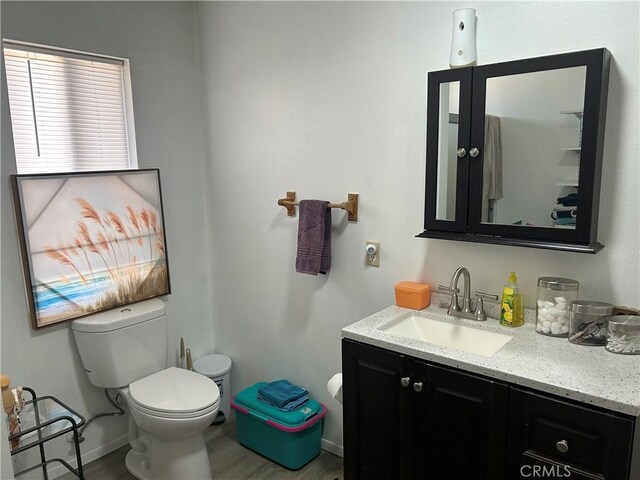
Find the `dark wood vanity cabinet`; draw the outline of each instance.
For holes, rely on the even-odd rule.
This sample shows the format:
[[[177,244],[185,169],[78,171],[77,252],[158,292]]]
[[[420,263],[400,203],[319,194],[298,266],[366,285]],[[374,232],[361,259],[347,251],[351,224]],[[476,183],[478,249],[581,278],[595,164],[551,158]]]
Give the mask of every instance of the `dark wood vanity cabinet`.
[[[521,474],[533,473],[531,465],[539,465],[561,477],[572,479],[624,479],[637,480],[637,476],[632,477],[630,473],[635,422],[627,417],[622,417],[611,412],[590,408],[559,400],[514,386],[511,388],[509,410],[509,435],[508,462],[509,478],[521,478]]]
[[[505,413],[508,399],[508,388],[505,384],[452,369],[430,364],[416,359],[348,340],[343,340],[344,452],[345,480],[449,479],[500,480],[504,478],[505,471],[507,428]]]
[[[419,237],[596,253],[603,247],[597,240],[597,229],[610,57],[608,50],[603,48],[591,50],[428,73],[425,220],[425,230]]]
[[[640,429],[635,418],[563,400],[541,393],[343,338],[342,345],[343,371],[344,453],[345,480],[418,480],[490,480],[535,478],[581,480],[637,480],[640,476],[640,459],[631,452],[639,449]]]
[[[404,356],[355,342],[343,340],[343,362],[344,438],[345,479],[369,479],[392,480],[406,478],[407,461],[407,450],[412,443],[407,437],[408,425],[407,390],[399,387],[404,367]]]
[[[411,374],[410,401],[412,411],[410,428],[413,440],[411,450],[412,460],[408,462],[414,469],[406,478],[418,480],[431,479],[454,479],[495,480],[504,479],[504,468],[506,456],[507,424],[505,414],[508,398],[508,386],[502,383],[465,373],[461,371],[407,358],[408,369]],[[418,393],[412,389],[416,382],[424,384]]]

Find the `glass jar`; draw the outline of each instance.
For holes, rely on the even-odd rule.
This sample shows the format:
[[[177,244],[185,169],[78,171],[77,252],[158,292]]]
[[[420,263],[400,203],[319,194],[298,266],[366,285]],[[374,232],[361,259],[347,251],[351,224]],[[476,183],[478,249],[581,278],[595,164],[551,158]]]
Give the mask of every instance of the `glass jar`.
[[[536,312],[536,332],[545,335],[561,337],[567,337],[569,330],[569,304],[578,298],[579,282],[571,279],[556,277],[538,277]]]
[[[617,315],[609,317],[608,321],[606,349],[611,352],[630,355],[635,354],[640,354],[640,316],[628,315]]]
[[[606,344],[608,318],[612,313],[613,307],[610,303],[596,301],[584,300],[576,300],[571,303],[570,308],[570,318],[569,341],[573,343],[581,345],[602,346]]]

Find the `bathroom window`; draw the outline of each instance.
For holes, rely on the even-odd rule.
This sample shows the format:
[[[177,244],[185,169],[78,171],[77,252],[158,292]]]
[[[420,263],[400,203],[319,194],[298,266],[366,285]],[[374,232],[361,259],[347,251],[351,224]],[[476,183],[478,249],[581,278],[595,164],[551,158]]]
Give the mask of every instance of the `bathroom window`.
[[[5,40],[3,47],[17,170],[20,174],[49,173],[90,170],[119,170],[137,167],[129,69],[128,60],[85,53],[75,52]]]

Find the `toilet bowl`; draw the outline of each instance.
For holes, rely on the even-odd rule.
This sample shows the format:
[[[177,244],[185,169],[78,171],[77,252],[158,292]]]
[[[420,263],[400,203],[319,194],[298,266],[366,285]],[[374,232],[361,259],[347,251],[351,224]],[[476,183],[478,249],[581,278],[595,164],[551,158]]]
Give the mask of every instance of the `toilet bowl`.
[[[220,393],[217,385],[204,375],[174,367],[166,368],[167,352],[167,320],[163,301],[156,299],[89,316],[72,321],[72,328],[85,371],[92,384],[98,387],[119,389],[126,400],[130,410],[129,437],[131,448],[124,460],[128,471],[140,480],[202,480],[211,478],[211,470],[203,433],[216,416],[220,403]]]
[[[127,400],[131,414],[138,429],[137,436],[149,437],[142,441],[146,448],[134,448],[128,453],[125,461],[127,469],[137,478],[142,480],[165,479],[206,479],[211,477],[209,460],[202,433],[210,424],[217,413],[220,401],[218,386],[202,375],[189,371],[172,367],[143,378],[121,390]],[[134,438],[132,446],[137,445]]]
[[[191,435],[196,431],[200,432],[208,426],[217,413],[220,397],[219,390],[216,384],[203,375],[187,370],[171,367],[132,383],[128,388],[127,398],[131,413],[140,429],[156,438],[165,439],[178,439]]]

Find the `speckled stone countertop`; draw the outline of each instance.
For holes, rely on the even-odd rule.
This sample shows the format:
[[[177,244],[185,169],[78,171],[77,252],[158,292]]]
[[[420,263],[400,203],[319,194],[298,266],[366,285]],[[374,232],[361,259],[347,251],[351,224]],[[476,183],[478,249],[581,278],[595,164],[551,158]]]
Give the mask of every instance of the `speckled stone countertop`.
[[[445,309],[433,304],[421,311],[430,317],[443,321],[513,336],[512,340],[491,357],[485,357],[412,339],[395,336],[378,329],[412,310],[391,306],[343,329],[342,337],[479,374],[633,416],[640,416],[640,355],[621,355],[610,353],[603,347],[593,347],[574,345],[565,338],[557,338],[537,334],[531,319],[533,311],[527,311],[525,325],[517,328],[502,327],[495,318],[489,318],[485,323],[448,316]],[[495,306],[486,305],[488,315],[496,316]]]

